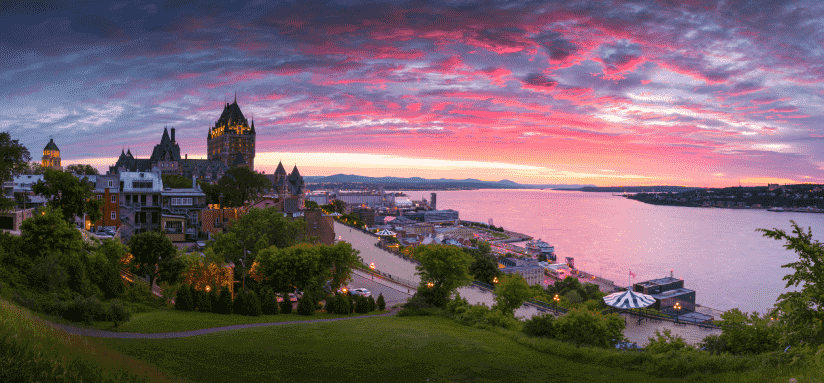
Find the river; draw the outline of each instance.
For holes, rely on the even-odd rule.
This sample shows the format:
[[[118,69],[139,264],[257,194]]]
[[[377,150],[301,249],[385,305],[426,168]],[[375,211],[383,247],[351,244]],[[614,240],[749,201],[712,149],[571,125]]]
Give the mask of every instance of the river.
[[[757,228],[778,228],[790,231],[790,220],[794,220],[802,227],[812,227],[813,239],[820,239],[824,230],[824,214],[781,212],[769,212],[765,210],[701,208],[650,205],[605,193],[541,190],[474,190],[470,191],[437,191],[437,208],[458,210],[462,220],[486,222],[492,217],[494,225],[542,239],[555,246],[559,261],[570,255],[578,268],[615,281],[617,285],[627,286],[630,269],[635,275],[631,283],[669,276],[672,269],[675,277],[683,279],[686,288],[696,290],[696,300],[698,304],[722,310],[737,308],[748,312],[769,310],[786,287],[782,278],[791,271],[780,266],[798,259],[797,254],[783,248],[782,243],[756,232]],[[404,191],[412,200],[429,199],[431,191]]]

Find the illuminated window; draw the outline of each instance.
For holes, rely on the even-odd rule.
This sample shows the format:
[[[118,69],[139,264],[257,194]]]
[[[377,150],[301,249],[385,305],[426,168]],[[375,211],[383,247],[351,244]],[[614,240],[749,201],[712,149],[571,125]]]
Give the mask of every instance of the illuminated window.
[[[116,220],[117,214],[116,216],[117,212],[116,211],[112,211],[111,214],[111,218],[112,220]]]

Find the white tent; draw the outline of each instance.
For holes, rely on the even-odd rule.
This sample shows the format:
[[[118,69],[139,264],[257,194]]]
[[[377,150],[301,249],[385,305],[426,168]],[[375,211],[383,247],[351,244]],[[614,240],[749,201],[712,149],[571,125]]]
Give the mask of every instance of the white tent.
[[[603,298],[604,302],[609,306],[621,309],[631,309],[648,307],[655,303],[655,300],[652,296],[627,290],[628,291],[618,292],[608,295]]]
[[[385,229],[375,233],[379,236],[393,236],[397,234],[393,232]]]

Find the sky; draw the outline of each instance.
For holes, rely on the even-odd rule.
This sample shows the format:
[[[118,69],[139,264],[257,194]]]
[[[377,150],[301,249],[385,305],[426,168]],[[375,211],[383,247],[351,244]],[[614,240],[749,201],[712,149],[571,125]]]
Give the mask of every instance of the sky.
[[[105,172],[125,147],[139,158],[148,158],[166,126],[175,128],[182,154],[205,159],[207,130],[220,116],[224,103],[235,100],[257,128],[255,170],[272,173],[280,160],[289,168],[296,164],[303,175],[349,174],[438,178],[471,178],[544,184],[733,186],[775,183],[824,182],[824,109],[824,3],[813,1],[538,1],[282,1],[226,2],[174,1],[92,2],[4,2],[0,12],[0,129],[27,146],[36,160],[51,136],[60,149],[63,164],[88,163]]]

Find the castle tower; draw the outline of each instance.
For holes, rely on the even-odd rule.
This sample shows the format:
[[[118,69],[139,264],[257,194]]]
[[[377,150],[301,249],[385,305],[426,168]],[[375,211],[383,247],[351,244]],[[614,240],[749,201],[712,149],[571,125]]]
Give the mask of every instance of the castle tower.
[[[249,123],[240,109],[235,98],[232,104],[226,104],[220,117],[209,130],[207,137],[207,160],[219,160],[227,166],[242,166],[254,171],[255,143],[256,134],[253,121]],[[239,153],[243,158],[243,162],[236,160]]]
[[[41,165],[46,168],[50,168],[56,170],[62,170],[61,162],[60,157],[60,153],[59,149],[51,138],[49,142],[45,147],[43,151],[43,155]]]

